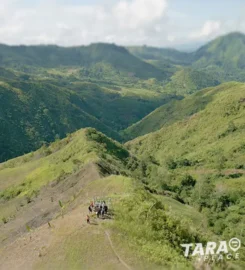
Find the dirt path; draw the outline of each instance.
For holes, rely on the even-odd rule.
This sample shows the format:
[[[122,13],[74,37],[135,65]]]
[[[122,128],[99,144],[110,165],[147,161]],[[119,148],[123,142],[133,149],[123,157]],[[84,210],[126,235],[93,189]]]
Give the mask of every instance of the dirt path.
[[[127,264],[119,255],[115,249],[115,248],[112,242],[110,235],[108,231],[105,231],[105,233],[107,237],[111,247],[115,255],[123,266],[125,266],[126,269],[131,270],[133,269],[129,266]]]
[[[219,171],[216,169],[199,169],[193,170],[194,169],[190,170],[186,170],[190,173],[197,174],[210,174],[219,173]],[[241,169],[227,169],[225,170],[221,170],[220,173],[221,173],[225,175],[235,174],[239,173],[241,174],[245,174],[245,170]]]

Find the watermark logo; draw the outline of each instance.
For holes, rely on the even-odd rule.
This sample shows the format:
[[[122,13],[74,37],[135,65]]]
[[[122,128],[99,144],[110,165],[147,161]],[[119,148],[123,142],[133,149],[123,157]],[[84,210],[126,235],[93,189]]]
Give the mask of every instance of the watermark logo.
[[[226,259],[228,260],[235,259],[235,260],[239,259],[239,254],[237,251],[240,249],[241,245],[241,241],[237,238],[233,238],[228,241],[230,242],[224,241],[220,241],[219,243],[213,242],[207,242],[206,246],[205,246],[201,243],[192,244],[194,243],[185,244],[181,244],[182,247],[185,248],[184,252],[184,256],[187,257],[191,256],[195,256],[199,257],[199,260],[208,261],[206,260],[219,261]]]
[[[241,245],[241,241],[240,240],[236,238],[232,238],[229,242],[229,245],[230,249],[234,251],[235,252],[240,249]]]

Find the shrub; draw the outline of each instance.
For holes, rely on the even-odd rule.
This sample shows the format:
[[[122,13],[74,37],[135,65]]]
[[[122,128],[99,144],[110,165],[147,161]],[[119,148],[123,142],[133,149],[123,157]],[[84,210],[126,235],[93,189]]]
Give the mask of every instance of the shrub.
[[[177,168],[177,164],[174,160],[174,159],[170,157],[166,159],[166,164],[167,168],[173,170]]]
[[[3,217],[2,218],[2,222],[5,224],[8,222],[7,218]]]
[[[196,180],[190,175],[185,175],[181,181],[181,186],[184,187],[189,187],[187,188],[191,187],[194,187],[196,183]]]

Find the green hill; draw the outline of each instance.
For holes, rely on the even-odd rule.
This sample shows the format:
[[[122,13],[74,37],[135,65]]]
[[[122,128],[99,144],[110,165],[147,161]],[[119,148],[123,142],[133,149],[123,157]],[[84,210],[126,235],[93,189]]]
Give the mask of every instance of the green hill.
[[[233,80],[244,81],[245,79],[244,65],[245,61],[245,35],[241,33],[232,33],[220,37],[212,41],[206,45],[202,47],[193,54],[194,61],[193,66],[194,68],[203,69],[211,73],[221,80],[226,81]]]
[[[142,79],[157,78],[161,80],[166,77],[162,71],[153,66],[142,61],[128,52],[124,47],[117,46],[113,44],[108,44],[99,43],[95,44],[92,44],[88,46],[72,47],[68,48],[55,46],[14,46],[0,45],[0,52],[1,66],[6,67],[18,68],[22,70],[27,66],[35,67],[56,68],[63,66],[68,67],[75,67],[73,66],[92,68],[99,63],[104,63],[119,72],[121,72],[126,76],[130,77],[134,76]]]
[[[187,107],[188,102],[195,110],[195,103],[190,102],[192,97],[188,98],[186,106],[181,106],[186,100],[181,101],[179,106],[174,107],[179,113],[173,122],[169,123],[160,130],[138,138],[127,143],[128,149],[148,164],[146,171],[149,178],[148,182],[151,187],[164,193],[168,192],[181,201],[193,206],[206,215],[210,229],[216,234],[229,238],[235,235],[244,240],[245,235],[240,231],[245,221],[242,209],[244,204],[245,158],[244,146],[245,108],[244,97],[245,85],[241,83],[227,83],[217,87],[204,90],[193,96],[193,101],[200,95],[199,108],[190,115],[191,110]],[[200,103],[203,98],[204,104]]]

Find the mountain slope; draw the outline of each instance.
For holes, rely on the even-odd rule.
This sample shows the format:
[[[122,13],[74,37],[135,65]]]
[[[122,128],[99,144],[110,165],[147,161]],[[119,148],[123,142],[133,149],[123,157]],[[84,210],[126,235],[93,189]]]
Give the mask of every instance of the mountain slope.
[[[52,84],[40,82],[9,81],[11,82],[1,82],[0,89],[0,93],[1,97],[0,102],[1,106],[0,111],[0,121],[1,125],[0,140],[0,146],[1,150],[0,159],[2,161],[15,156],[28,152],[41,146],[45,141],[48,142],[52,141],[56,138],[60,138],[65,137],[66,133],[72,132],[79,128],[92,126],[114,137],[118,138],[117,133],[101,122],[94,116],[88,112],[88,108],[89,104],[81,97],[75,93],[67,89],[63,89]],[[85,84],[84,89],[89,88]],[[107,98],[106,93],[103,98]]]
[[[196,71],[189,69],[181,70],[178,72],[171,78],[171,82],[164,87],[164,91],[169,92],[175,92],[181,95],[186,95],[187,97],[181,100],[170,101],[170,102],[161,106],[155,110],[138,122],[129,127],[121,133],[125,139],[131,139],[157,130],[165,126],[186,118],[203,109],[212,100],[212,96],[217,92],[219,88],[213,88],[213,92],[209,89],[199,90],[205,87],[218,85],[218,81],[212,79],[212,77],[208,75],[203,72]],[[191,93],[197,91],[198,89],[199,91],[189,96],[187,96],[187,93]],[[220,85],[221,90],[224,86]],[[232,83],[230,87],[234,87]]]
[[[142,118],[160,105],[165,103],[176,97],[173,95],[158,93],[153,91],[134,88],[118,87],[113,88],[113,85],[105,87],[92,83],[79,80],[70,81],[69,78],[64,77],[48,79],[32,77],[25,79],[20,73],[9,73],[16,77],[0,79],[0,121],[1,125],[0,136],[0,161],[4,161],[8,159],[39,148],[45,142],[50,142],[55,140],[55,138],[64,138],[66,134],[84,127],[94,127],[112,137],[120,140],[120,136],[117,132],[127,127]]]
[[[174,116],[170,115],[169,120],[164,123],[165,127],[154,133],[138,138],[128,143],[129,148],[136,149],[136,153],[148,154],[153,153],[157,159],[165,159],[170,155],[185,158],[190,158],[194,163],[197,162],[202,166],[211,168],[215,166],[214,159],[220,154],[218,150],[222,148],[227,156],[227,167],[232,168],[244,165],[242,158],[244,153],[242,148],[245,122],[245,105],[244,101],[245,85],[241,83],[227,83],[214,88],[209,88],[202,91],[177,103],[178,104],[172,112]],[[196,104],[197,99],[199,99],[200,104]],[[211,159],[209,153],[213,153]],[[178,113],[174,112],[179,109]]]
[[[211,99],[202,109],[190,117],[166,126],[157,131],[131,141],[126,144],[129,150],[142,159],[148,164],[146,170],[148,177],[148,183],[151,189],[157,189],[159,193],[169,194],[183,203],[193,206],[200,212],[204,214],[208,220],[208,226],[215,234],[223,237],[229,239],[235,236],[240,238],[243,243],[245,239],[245,234],[241,233],[245,220],[243,211],[245,202],[244,198],[245,194],[244,182],[245,180],[245,146],[244,142],[245,130],[245,84],[239,83],[227,83],[217,87],[205,90],[205,95],[210,95]],[[244,245],[241,250],[241,254],[245,254]],[[244,264],[244,256],[241,260],[241,265]]]

